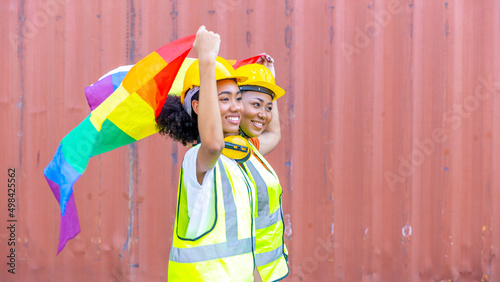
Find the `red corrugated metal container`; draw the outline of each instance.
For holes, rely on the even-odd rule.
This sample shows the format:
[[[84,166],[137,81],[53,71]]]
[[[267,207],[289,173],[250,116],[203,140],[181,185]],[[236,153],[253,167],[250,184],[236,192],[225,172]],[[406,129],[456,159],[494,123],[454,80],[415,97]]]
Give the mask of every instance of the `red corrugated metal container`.
[[[222,36],[221,57],[240,59],[266,51],[276,60],[277,83],[288,92],[279,102],[283,141],[268,158],[281,179],[290,267],[289,281],[500,281],[500,78],[500,0],[475,1],[371,0],[355,1],[262,1],[229,0],[207,1],[154,1],[2,0],[0,6],[2,17],[0,36],[1,77],[0,113],[2,128],[0,167],[4,187],[0,195],[0,275],[2,281],[165,281],[175,213],[176,191],[180,166],[186,147],[156,135],[94,158],[73,189],[83,231],[56,257],[59,229],[59,208],[41,172],[50,161],[61,139],[90,113],[83,90],[114,67],[134,63],[169,41],[194,33],[202,23]],[[8,177],[8,168],[16,168],[15,274],[8,273],[9,266]]]

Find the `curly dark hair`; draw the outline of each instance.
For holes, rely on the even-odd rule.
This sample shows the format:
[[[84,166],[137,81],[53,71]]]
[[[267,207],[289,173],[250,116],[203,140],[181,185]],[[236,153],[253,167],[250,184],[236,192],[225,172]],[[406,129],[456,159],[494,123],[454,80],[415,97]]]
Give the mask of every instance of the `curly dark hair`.
[[[171,138],[185,145],[192,143],[197,140],[199,133],[197,119],[197,114],[192,110],[192,117],[185,111],[180,101],[180,96],[168,95],[164,105],[159,115],[156,120],[159,133],[163,135],[167,135]],[[197,93],[193,95],[192,100],[198,100],[199,94]]]

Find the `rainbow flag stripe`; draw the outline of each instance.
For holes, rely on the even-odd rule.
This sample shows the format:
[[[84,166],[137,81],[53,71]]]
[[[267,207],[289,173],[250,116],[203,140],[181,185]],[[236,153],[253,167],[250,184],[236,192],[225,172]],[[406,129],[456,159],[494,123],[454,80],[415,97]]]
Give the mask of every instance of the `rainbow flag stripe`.
[[[134,65],[121,67],[107,74],[97,82],[86,89],[86,95],[92,113],[63,138],[52,160],[44,170],[44,174],[53,193],[60,205],[61,213],[61,223],[58,253],[62,250],[68,241],[76,236],[80,231],[78,215],[73,194],[73,186],[86,169],[90,157],[95,156],[141,139],[157,132],[156,125],[156,120],[173,85],[183,82],[173,82],[193,44],[196,35],[191,35],[167,44],[147,56]]]
[[[121,66],[109,72],[103,76],[95,83],[85,88],[85,93],[89,106],[92,112],[96,108],[118,88],[121,84],[126,75],[134,65],[128,65],[124,66]]]
[[[268,54],[264,53],[262,53],[260,54],[255,56],[240,60],[227,60],[233,67],[235,70],[244,65],[248,64],[252,64],[257,62],[262,56],[266,56]]]

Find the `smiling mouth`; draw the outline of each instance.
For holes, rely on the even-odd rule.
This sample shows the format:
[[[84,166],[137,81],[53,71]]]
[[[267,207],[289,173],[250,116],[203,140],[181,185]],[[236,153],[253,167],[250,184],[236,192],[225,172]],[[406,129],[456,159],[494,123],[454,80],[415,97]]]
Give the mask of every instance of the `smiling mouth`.
[[[226,119],[227,120],[231,123],[235,124],[239,124],[240,120],[240,117],[236,116],[230,116],[226,117]]]
[[[260,129],[262,129],[264,124],[265,123],[254,121],[250,122],[256,127]]]

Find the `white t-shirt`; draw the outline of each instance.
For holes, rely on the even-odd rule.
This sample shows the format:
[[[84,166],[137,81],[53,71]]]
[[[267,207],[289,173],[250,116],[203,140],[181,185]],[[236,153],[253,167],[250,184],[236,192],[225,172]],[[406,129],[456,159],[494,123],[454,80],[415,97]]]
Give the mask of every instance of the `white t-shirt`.
[[[201,185],[198,182],[196,174],[196,164],[198,152],[201,146],[199,145],[189,149],[186,153],[183,160],[182,167],[184,171],[183,176],[183,181],[186,189],[186,193],[188,208],[188,215],[190,219],[186,233],[186,238],[194,238],[198,237],[209,230],[213,226],[215,218],[215,197],[213,184],[214,184],[214,167],[207,171]],[[236,173],[237,177],[232,178],[234,187],[245,187],[244,189],[236,189],[234,197],[243,197],[248,198],[245,181],[245,176],[238,166],[237,162],[222,155],[220,156],[229,170]]]
[[[212,227],[215,217],[214,201],[215,199],[213,184],[214,168],[207,171],[201,185],[198,182],[196,174],[196,167],[197,157],[200,146],[199,145],[189,149],[186,153],[183,160],[182,167],[184,171],[183,176],[183,180],[186,188],[186,192],[188,208],[188,214],[190,221],[186,233],[186,238],[195,238],[201,235]]]

